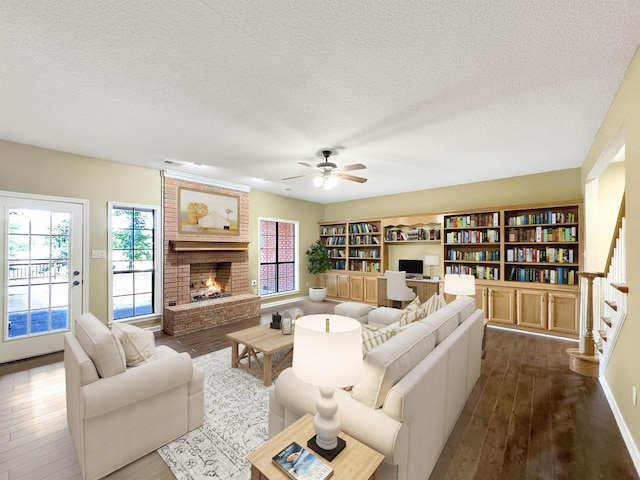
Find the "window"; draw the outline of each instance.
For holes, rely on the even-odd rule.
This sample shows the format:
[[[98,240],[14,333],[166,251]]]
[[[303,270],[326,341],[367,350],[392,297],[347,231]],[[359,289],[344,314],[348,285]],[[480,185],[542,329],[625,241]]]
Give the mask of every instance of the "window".
[[[298,222],[270,219],[259,219],[260,268],[259,272],[260,294],[264,295],[297,291],[299,287],[297,271],[298,267]]]
[[[110,256],[111,264],[110,277],[111,293],[110,298],[111,302],[110,309],[112,320],[120,320],[160,313],[156,311],[162,303],[159,299],[161,278],[160,259],[159,216],[158,207],[110,205]]]

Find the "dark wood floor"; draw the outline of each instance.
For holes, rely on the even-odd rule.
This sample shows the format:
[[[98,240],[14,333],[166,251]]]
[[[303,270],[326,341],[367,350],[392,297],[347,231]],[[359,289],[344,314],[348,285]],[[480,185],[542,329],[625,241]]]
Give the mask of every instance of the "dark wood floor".
[[[566,341],[493,329],[489,329],[487,335],[487,354],[483,362],[481,375],[430,479],[638,479],[598,380],[578,376],[569,371],[565,349],[576,345]],[[0,480],[80,479],[79,469],[66,425],[62,353],[0,365]],[[157,342],[197,356],[229,346],[224,336],[228,331],[270,321],[270,310],[259,318],[210,331],[178,337],[157,333]],[[173,476],[157,453],[153,452],[107,477],[111,479],[143,479],[174,480]],[[305,313],[321,313],[333,310],[333,303],[315,304],[304,302]]]

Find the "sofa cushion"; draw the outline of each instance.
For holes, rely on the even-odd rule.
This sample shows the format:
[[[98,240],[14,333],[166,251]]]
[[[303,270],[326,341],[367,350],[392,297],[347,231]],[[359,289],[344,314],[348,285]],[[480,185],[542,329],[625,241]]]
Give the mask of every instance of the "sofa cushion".
[[[362,335],[362,343],[363,355],[378,346],[381,345],[391,338],[395,332],[391,330],[381,329],[378,327],[374,327],[367,325],[362,325],[361,333]]]
[[[436,334],[430,326],[417,323],[401,334],[396,335],[378,347],[368,352],[364,359],[364,365],[363,378],[353,388],[352,397],[370,408],[377,408],[381,407],[390,388],[434,349],[436,338]]]
[[[134,367],[154,360],[156,356],[155,349],[155,337],[153,332],[144,330],[136,326],[127,324],[113,323],[112,330],[122,345],[125,354],[127,367]]]
[[[447,306],[453,309],[459,313],[459,323],[461,323],[469,317],[476,309],[475,299],[471,297],[467,296],[460,296],[450,303]]]
[[[436,345],[440,344],[448,335],[456,329],[459,323],[459,314],[453,309],[448,306],[438,310],[434,313],[423,319],[419,322],[427,326],[436,333]]]
[[[126,369],[126,361],[124,352],[122,346],[116,337],[107,326],[90,313],[86,313],[75,319],[75,335],[85,352],[94,363],[99,376],[105,378],[124,372]]]

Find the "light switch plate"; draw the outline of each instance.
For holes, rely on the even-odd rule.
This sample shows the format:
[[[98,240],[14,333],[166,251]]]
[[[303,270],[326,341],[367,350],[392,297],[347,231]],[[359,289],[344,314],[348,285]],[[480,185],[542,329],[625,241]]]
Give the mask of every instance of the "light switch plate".
[[[91,254],[92,252],[91,258],[96,259],[106,259],[106,251],[104,250],[92,250]]]

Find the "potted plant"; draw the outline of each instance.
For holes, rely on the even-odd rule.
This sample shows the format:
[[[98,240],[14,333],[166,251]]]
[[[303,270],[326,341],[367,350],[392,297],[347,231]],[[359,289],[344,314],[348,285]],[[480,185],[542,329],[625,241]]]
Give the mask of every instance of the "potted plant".
[[[315,286],[309,289],[309,296],[312,301],[319,302],[325,301],[326,293],[326,287],[319,287],[318,285],[319,275],[324,273],[331,268],[331,261],[327,250],[320,240],[317,240],[305,251],[308,263],[307,268],[309,272],[315,276]]]

